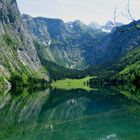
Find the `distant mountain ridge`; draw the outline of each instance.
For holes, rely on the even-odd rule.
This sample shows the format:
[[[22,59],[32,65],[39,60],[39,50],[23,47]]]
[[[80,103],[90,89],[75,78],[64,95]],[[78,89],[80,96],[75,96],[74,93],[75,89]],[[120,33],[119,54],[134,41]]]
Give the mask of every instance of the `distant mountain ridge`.
[[[69,68],[80,69],[84,69],[90,66],[94,66],[99,65],[110,63],[118,60],[130,51],[131,51],[140,45],[139,35],[140,36],[139,30],[133,30],[129,32],[121,32],[117,30],[115,25],[112,21],[107,22],[105,26],[101,26],[95,23],[93,27],[90,23],[90,26],[86,25],[80,21],[78,20],[72,22],[64,23],[62,20],[58,19],[37,18],[33,18],[29,20],[24,18],[24,16],[23,15],[23,19],[26,23],[30,31],[33,35],[33,37],[38,30],[42,33],[46,33],[41,35],[43,36],[38,35],[34,37],[40,42],[45,42],[46,40],[47,34],[50,39],[49,41],[48,39],[47,45],[41,48],[41,51],[44,58],[50,61],[52,61],[61,66],[63,66]],[[122,25],[122,23],[117,23],[121,30],[122,29],[127,30],[128,28],[132,28],[133,24],[134,23],[131,23],[127,25]],[[102,29],[112,31],[106,33],[106,32]],[[42,37],[43,41],[40,41],[40,37]],[[41,29],[43,28],[44,30]]]
[[[117,29],[112,31],[108,36],[94,47],[93,54],[93,62],[90,62],[95,65],[98,64],[102,64],[110,62],[116,61],[122,57],[127,53],[131,51],[137,47],[140,47],[140,30],[135,29],[128,31],[126,31],[134,27],[134,25],[135,24],[131,23],[127,25],[125,25],[120,27],[120,30],[122,30],[126,32],[121,32],[118,30]],[[139,24],[140,20],[139,21],[138,19],[137,24]]]
[[[109,34],[112,30],[112,29],[116,28],[116,24],[111,21],[108,21],[105,25],[101,25],[95,22],[92,22],[88,25],[95,30],[100,30],[104,32],[109,32]],[[117,23],[118,28],[119,27],[125,25],[122,23]]]
[[[96,65],[107,63],[118,59],[134,48],[135,48],[136,44],[139,44],[138,35],[139,37],[139,31],[135,30],[134,30],[130,32],[122,33],[119,31],[115,29],[115,25],[110,21],[105,25],[107,31],[108,30],[113,30],[109,33],[103,32],[103,31],[99,29],[101,28],[97,23],[95,28],[99,30],[97,30],[93,29],[93,27],[86,25],[80,21],[78,20],[72,22],[64,23],[62,20],[58,19],[37,18],[24,18],[25,14],[22,19],[26,22],[29,29],[33,36],[41,43],[45,43],[46,46],[45,46],[41,48],[43,53],[44,58],[45,58],[50,61],[52,61],[61,66],[64,66],[68,68],[76,68],[81,69]],[[119,23],[118,22],[118,26],[120,26],[120,28],[130,28],[131,24],[131,23],[127,25],[121,26],[123,24]],[[36,34],[36,33],[40,33],[41,34]]]
[[[92,56],[92,52],[91,51],[93,47],[107,35],[107,33],[100,31],[96,31],[89,26],[85,24],[78,20],[71,22],[65,23],[60,19],[54,19],[38,17],[34,18],[30,16],[26,15],[22,15],[23,19],[26,24],[27,24],[28,28],[32,35],[38,42],[42,43],[47,46],[45,47],[44,45],[44,49],[40,52],[43,52],[42,56],[43,55],[45,59],[52,61],[61,66],[64,66],[68,68],[84,69],[87,68],[91,60],[90,60]]]

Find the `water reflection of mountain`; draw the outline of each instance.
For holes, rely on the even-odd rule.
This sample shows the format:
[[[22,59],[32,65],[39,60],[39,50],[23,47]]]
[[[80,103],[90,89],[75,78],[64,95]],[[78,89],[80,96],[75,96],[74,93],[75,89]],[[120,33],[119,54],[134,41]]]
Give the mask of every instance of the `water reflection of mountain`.
[[[91,140],[109,139],[113,140],[122,139],[133,140],[131,139],[139,140],[140,134],[140,115],[139,111],[140,107],[139,102],[135,99],[139,97],[140,91],[136,88],[128,88],[123,86],[123,87],[100,88],[96,91],[88,92],[81,90],[62,91],[62,90],[48,90],[37,92],[29,93],[26,89],[22,94],[14,96],[13,97],[14,93],[10,93],[4,94],[0,96],[0,139],[20,140],[60,140],[84,140],[93,139]]]

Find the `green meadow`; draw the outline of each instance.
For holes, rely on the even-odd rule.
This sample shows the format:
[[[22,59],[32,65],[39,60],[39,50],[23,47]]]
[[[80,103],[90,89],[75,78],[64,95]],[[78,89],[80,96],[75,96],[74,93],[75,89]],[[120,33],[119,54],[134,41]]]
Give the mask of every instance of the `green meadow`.
[[[94,77],[87,76],[87,77],[80,79],[66,79],[54,81],[51,83],[51,87],[53,88],[62,89],[68,90],[75,89],[81,89],[89,91],[94,90],[96,90],[91,88],[90,89],[89,83],[88,85],[89,80],[93,78]]]

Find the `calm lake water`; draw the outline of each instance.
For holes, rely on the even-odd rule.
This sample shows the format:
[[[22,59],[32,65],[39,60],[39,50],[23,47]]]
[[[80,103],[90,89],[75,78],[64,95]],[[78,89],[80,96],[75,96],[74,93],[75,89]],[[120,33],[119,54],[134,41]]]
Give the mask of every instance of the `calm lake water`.
[[[1,93],[0,100],[0,140],[140,140],[140,91],[134,87],[122,87],[116,88],[112,87],[110,88],[100,88],[97,90],[88,92],[81,90],[72,90],[68,91],[60,90],[53,90],[47,89],[43,91],[34,91],[30,92],[26,89],[21,93]]]

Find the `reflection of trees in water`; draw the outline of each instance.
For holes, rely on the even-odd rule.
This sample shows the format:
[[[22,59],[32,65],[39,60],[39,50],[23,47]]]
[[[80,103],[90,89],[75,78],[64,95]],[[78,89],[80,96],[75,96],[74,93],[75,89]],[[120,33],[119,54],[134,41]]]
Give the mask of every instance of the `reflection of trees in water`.
[[[129,86],[129,88],[126,86],[120,86],[118,87],[110,87],[100,88],[96,91],[89,92],[82,90],[74,90],[66,91],[58,90],[54,90],[50,92],[47,90],[43,92],[35,92],[31,94],[26,90],[24,90],[24,92],[18,96],[14,96],[10,94],[4,94],[4,95],[0,97],[0,118],[1,122],[23,122],[30,121],[30,117],[33,120],[37,120],[39,116],[40,117],[41,117],[43,113],[56,107],[60,104],[70,101],[71,102],[73,102],[73,99],[84,98],[86,98],[90,100],[95,101],[101,104],[102,105],[103,103],[107,105],[112,104],[112,105],[121,104],[125,104],[129,107],[130,103],[133,108],[136,100],[139,103],[140,95],[139,89],[133,86]]]
[[[88,92],[81,90],[61,91],[63,90],[54,90],[50,92],[47,90],[43,92],[35,92],[31,94],[26,90],[21,94],[15,97],[10,94],[5,94],[0,97],[1,102],[0,103],[0,138],[5,135],[11,135],[17,133],[22,136],[22,134],[26,133],[26,135],[32,135],[35,140],[38,134],[44,133],[47,135],[53,135],[53,133],[62,133],[62,130],[66,132],[65,138],[69,136],[68,132],[73,131],[80,128],[81,126],[81,130],[88,129],[98,129],[98,125],[103,128],[101,124],[108,125],[112,121],[113,124],[114,118],[119,118],[125,108],[128,116],[128,110],[133,112],[138,111],[139,106],[139,102],[134,98],[139,98],[139,89],[135,87],[120,86],[118,87],[101,87],[96,91]],[[111,127],[110,130],[108,129],[105,131],[111,131]],[[127,98],[129,94],[131,98]],[[115,125],[118,126],[117,121]],[[117,120],[119,124],[120,120]]]
[[[131,85],[128,85],[118,86],[117,90],[127,98],[127,102],[125,102],[124,106],[126,106],[126,107],[129,111],[134,112],[138,114],[140,117],[140,87],[139,87],[135,85],[129,84]]]
[[[137,102],[140,103],[140,87],[139,87],[135,85],[129,84],[131,85],[125,85],[121,86],[121,85],[117,87],[117,89],[120,93],[124,95],[128,98]]]

